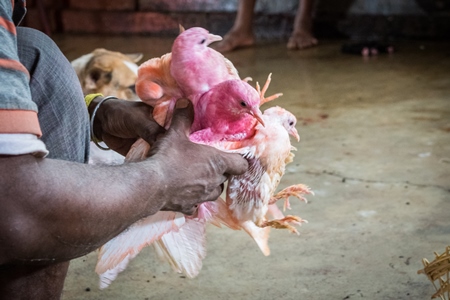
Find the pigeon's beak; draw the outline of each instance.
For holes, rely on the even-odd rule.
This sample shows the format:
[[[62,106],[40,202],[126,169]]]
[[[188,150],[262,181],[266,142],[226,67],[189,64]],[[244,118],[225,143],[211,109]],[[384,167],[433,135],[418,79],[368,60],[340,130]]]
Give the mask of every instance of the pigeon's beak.
[[[221,41],[222,39],[222,37],[218,35],[208,34],[207,41],[207,45],[208,45],[214,42]]]
[[[298,143],[300,141],[300,137],[295,127],[292,127],[289,131],[288,133],[296,139]]]
[[[260,112],[259,108],[256,108],[251,111],[250,112],[251,115],[258,120],[259,124],[260,122],[263,127],[265,126],[265,125],[263,120],[261,110]]]

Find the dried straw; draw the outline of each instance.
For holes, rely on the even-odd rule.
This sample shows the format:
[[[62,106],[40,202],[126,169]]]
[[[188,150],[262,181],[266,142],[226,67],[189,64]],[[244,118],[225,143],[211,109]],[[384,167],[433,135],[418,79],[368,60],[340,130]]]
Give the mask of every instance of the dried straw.
[[[441,254],[434,252],[435,256],[435,260],[431,262],[424,258],[422,261],[425,269],[418,270],[418,274],[425,274],[432,283],[436,290],[436,293],[432,295],[432,299],[440,297],[440,299],[445,300],[449,300],[450,290],[449,278],[450,268],[450,246],[447,246],[446,250]]]

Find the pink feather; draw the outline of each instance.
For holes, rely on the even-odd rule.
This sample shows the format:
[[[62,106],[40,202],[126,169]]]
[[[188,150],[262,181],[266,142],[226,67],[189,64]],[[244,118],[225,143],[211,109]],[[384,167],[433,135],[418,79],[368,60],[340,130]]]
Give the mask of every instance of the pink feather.
[[[172,47],[172,57],[171,74],[176,81],[187,98],[191,100],[195,105],[197,97],[208,91],[214,86],[219,83],[231,79],[240,79],[237,71],[231,62],[225,58],[222,54],[207,46],[211,43],[223,39],[219,36],[211,34],[205,29],[198,27],[194,27],[184,31],[176,38]]]

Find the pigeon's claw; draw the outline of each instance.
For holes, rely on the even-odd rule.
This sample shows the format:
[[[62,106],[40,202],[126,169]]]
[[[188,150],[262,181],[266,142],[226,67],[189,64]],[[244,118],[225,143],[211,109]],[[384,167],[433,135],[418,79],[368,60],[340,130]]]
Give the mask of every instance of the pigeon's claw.
[[[267,78],[266,82],[261,90],[260,86],[258,82],[256,84],[256,89],[260,96],[260,105],[278,98],[283,95],[282,93],[278,93],[270,96],[266,98],[265,96],[265,92],[266,92],[269,86],[271,81],[271,77],[272,73],[270,73]]]
[[[261,98],[261,105],[267,102],[269,102],[278,98],[282,96],[284,94],[282,93],[277,93],[273,95],[266,98]]]
[[[279,192],[270,199],[269,204],[273,204],[278,201],[282,199],[286,200],[285,201],[284,206],[284,212],[286,209],[290,209],[289,197],[293,196],[307,203],[307,199],[303,195],[308,194],[314,195],[314,193],[308,186],[301,184],[297,184],[288,187]]]
[[[263,88],[261,92],[262,95],[264,96],[264,95],[267,90],[269,86],[271,81],[271,77],[272,73],[269,73],[268,77],[265,84],[264,84]]]
[[[277,219],[268,221],[264,221],[261,225],[258,226],[263,227],[271,227],[277,229],[287,229],[291,232],[296,234],[299,235],[299,233],[297,229],[293,226],[291,224],[297,225],[301,225],[303,223],[307,223],[309,222],[297,216],[289,215],[281,219]]]

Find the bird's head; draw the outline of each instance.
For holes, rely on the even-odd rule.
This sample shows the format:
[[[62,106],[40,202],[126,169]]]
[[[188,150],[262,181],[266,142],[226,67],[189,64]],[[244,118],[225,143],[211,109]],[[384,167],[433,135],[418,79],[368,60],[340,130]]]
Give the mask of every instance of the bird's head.
[[[298,142],[300,141],[300,137],[296,128],[297,118],[290,112],[278,106],[273,107],[269,108],[268,109],[264,111],[264,115],[271,115],[276,117],[280,122],[282,126],[286,129],[289,134],[290,135],[294,137],[297,141]]]
[[[238,101],[240,101],[239,105],[241,106],[242,112],[248,114],[252,116],[263,126],[265,126],[264,119],[263,121],[262,113],[259,107],[259,102],[257,105],[251,104],[247,100],[243,99],[239,99]]]
[[[188,48],[194,50],[200,50],[206,48],[210,44],[214,42],[222,40],[222,36],[210,34],[206,29],[199,27],[192,27],[180,33],[178,37],[175,39],[174,44],[175,47],[179,47]]]
[[[264,126],[264,122],[263,120],[262,113],[259,107],[260,101],[259,95],[255,89],[250,85],[246,82],[241,80],[229,80],[219,84],[222,91],[225,97],[223,97],[223,104],[226,111],[228,111],[237,118],[245,118],[249,115],[256,119],[260,123]]]
[[[297,119],[296,118],[293,114],[289,113],[289,115],[285,116],[285,118],[283,121],[283,125],[291,136],[293,136],[296,140],[298,142],[300,141],[300,137],[297,130],[295,126],[296,126]]]

